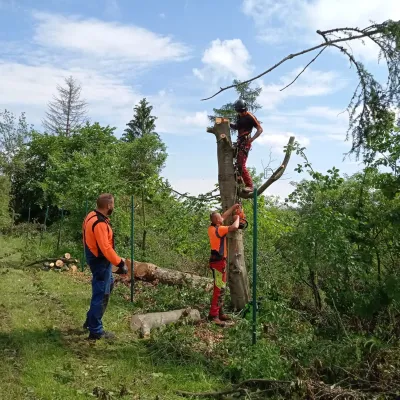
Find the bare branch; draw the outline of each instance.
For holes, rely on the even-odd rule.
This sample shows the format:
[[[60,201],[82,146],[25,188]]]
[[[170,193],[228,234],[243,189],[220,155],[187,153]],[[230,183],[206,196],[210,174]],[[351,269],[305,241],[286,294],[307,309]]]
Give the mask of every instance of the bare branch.
[[[305,71],[321,54],[326,48],[327,47],[323,47],[319,53],[305,66],[301,72],[297,75],[293,81],[283,88],[279,90],[282,91],[284,90],[293,84]]]
[[[292,151],[295,138],[294,136],[291,136],[288,143],[285,156],[283,161],[281,165],[272,175],[257,191],[257,196],[259,196],[270,186],[275,182],[281,178],[287,166],[291,156]],[[249,193],[243,191],[239,193],[239,197],[247,199],[253,197],[253,192]]]
[[[331,40],[327,40],[323,43],[301,51],[296,53],[290,54],[268,69],[254,77],[249,79],[239,84],[246,84],[256,80],[272,71],[287,61],[304,54],[306,54],[315,50],[338,43],[345,42],[371,36],[381,32],[380,28],[354,36],[338,39]],[[226,87],[223,87],[217,92],[213,95],[207,98],[202,99],[202,102],[213,98],[224,91],[238,86],[238,84],[234,84]],[[318,31],[318,33],[323,34],[325,32]]]

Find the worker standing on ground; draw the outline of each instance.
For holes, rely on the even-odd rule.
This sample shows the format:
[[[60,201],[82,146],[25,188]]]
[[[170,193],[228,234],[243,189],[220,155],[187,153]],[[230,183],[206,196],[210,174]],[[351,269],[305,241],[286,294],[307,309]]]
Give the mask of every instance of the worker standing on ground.
[[[230,124],[231,129],[238,130],[238,138],[236,143],[237,149],[237,163],[239,171],[238,171],[245,185],[245,191],[249,192],[253,192],[253,183],[250,175],[247,169],[246,165],[248,154],[251,149],[252,142],[258,138],[263,131],[263,129],[256,117],[247,110],[247,105],[245,101],[240,99],[235,102],[234,106],[235,110],[238,114],[238,116],[235,124]],[[252,129],[256,127],[256,134],[251,138]]]
[[[113,287],[112,264],[119,268],[118,273],[127,274],[128,270],[125,264],[125,259],[119,257],[115,251],[114,236],[109,218],[114,209],[114,197],[110,194],[101,194],[97,200],[97,208],[86,216],[83,225],[83,237],[86,259],[92,273],[92,295],[90,307],[84,325],[84,329],[89,329],[89,340],[95,340],[103,338],[110,339],[114,338],[114,334],[104,331],[102,322],[102,318],[106,309]]]
[[[208,233],[211,249],[211,254],[209,262],[209,265],[212,271],[214,280],[214,287],[210,310],[208,319],[220,326],[224,326],[226,320],[227,322],[230,318],[224,314],[223,309],[224,298],[226,283],[227,250],[226,235],[230,232],[238,230],[239,226],[239,216],[235,215],[233,218],[234,221],[232,225],[228,226],[222,226],[223,222],[232,215],[232,213],[240,207],[240,204],[235,204],[222,215],[217,212],[210,213],[211,224],[208,229]]]

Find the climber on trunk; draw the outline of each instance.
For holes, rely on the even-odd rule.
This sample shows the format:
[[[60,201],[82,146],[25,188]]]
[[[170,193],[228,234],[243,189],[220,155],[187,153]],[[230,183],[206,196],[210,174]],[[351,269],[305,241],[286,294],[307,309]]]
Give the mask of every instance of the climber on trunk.
[[[235,102],[234,106],[235,110],[238,114],[238,116],[235,124],[230,124],[231,129],[238,131],[238,138],[236,143],[237,151],[237,162],[239,173],[242,178],[245,185],[245,191],[249,192],[253,192],[253,183],[250,175],[247,169],[246,165],[248,154],[251,149],[252,142],[258,138],[264,130],[255,116],[247,111],[247,105],[245,101],[240,99]],[[253,128],[256,128],[256,134],[251,138],[251,133]]]
[[[240,207],[240,204],[235,204],[222,215],[217,212],[213,212],[210,216],[211,224],[208,229],[208,233],[211,249],[211,254],[209,262],[210,269],[212,270],[214,281],[214,287],[210,310],[208,318],[219,326],[224,326],[226,321],[230,319],[223,311],[223,307],[226,282],[226,266],[227,250],[226,235],[230,232],[238,230],[239,226],[239,216],[235,215],[233,218],[234,221],[232,225],[228,226],[222,226],[223,222],[232,215],[232,213]]]

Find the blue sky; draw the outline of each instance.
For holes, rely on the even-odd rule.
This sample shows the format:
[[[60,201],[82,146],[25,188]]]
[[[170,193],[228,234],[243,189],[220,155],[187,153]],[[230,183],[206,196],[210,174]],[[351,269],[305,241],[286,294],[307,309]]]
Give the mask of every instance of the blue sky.
[[[90,120],[117,127],[119,137],[132,115],[132,108],[144,96],[154,105],[158,131],[168,147],[169,157],[163,174],[177,190],[197,194],[211,190],[217,179],[216,147],[214,137],[206,132],[207,116],[212,109],[237,98],[232,89],[207,102],[199,100],[237,78],[243,80],[267,68],[288,54],[304,49],[319,41],[315,30],[347,26],[365,26],[372,20],[379,22],[388,19],[400,20],[400,2],[396,0],[210,0],[137,1],[132,0],[0,0],[0,109],[6,108],[18,114],[24,110],[29,122],[39,129],[48,102],[65,77],[72,75],[81,83],[83,96],[89,104]],[[360,167],[352,160],[343,161],[343,156],[351,147],[345,139],[348,122],[345,110],[357,82],[354,71],[340,54],[328,49],[289,90],[279,91],[306,65],[313,55],[303,56],[289,62],[256,82],[264,88],[259,101],[264,108],[257,113],[265,132],[255,143],[247,165],[256,167],[259,172],[272,159],[272,166],[278,166],[282,155],[282,149],[291,134],[307,148],[307,154],[315,169],[325,171],[334,165],[344,173],[353,173]],[[354,43],[351,50],[373,72],[384,78],[384,68],[377,63],[377,50],[373,44]],[[272,185],[268,193],[285,197],[292,189],[290,182],[301,178],[294,170],[299,160],[293,156],[284,180]]]

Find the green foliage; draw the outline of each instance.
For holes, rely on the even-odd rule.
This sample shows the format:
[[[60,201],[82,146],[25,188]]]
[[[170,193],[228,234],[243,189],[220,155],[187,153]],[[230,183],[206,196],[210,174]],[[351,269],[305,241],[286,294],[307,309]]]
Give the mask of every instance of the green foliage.
[[[233,80],[233,85],[239,85],[234,87],[236,91],[239,99],[243,99],[247,103],[249,111],[253,113],[260,109],[262,107],[257,103],[257,99],[263,89],[260,87],[252,88],[250,83],[242,84],[237,80]],[[237,114],[234,108],[234,102],[231,102],[224,105],[220,109],[213,108],[214,115],[208,117],[211,122],[214,122],[216,117],[218,116],[230,119],[232,121],[236,119]]]
[[[11,186],[8,177],[0,174],[0,230],[9,227],[11,223],[10,208],[10,192]]]
[[[155,124],[157,117],[151,115],[153,107],[148,102],[145,97],[134,108],[134,116],[132,120],[127,124],[128,128],[126,128],[122,136],[122,140],[128,142],[132,142],[136,139],[143,137],[146,135],[157,135],[155,132],[156,125]]]

